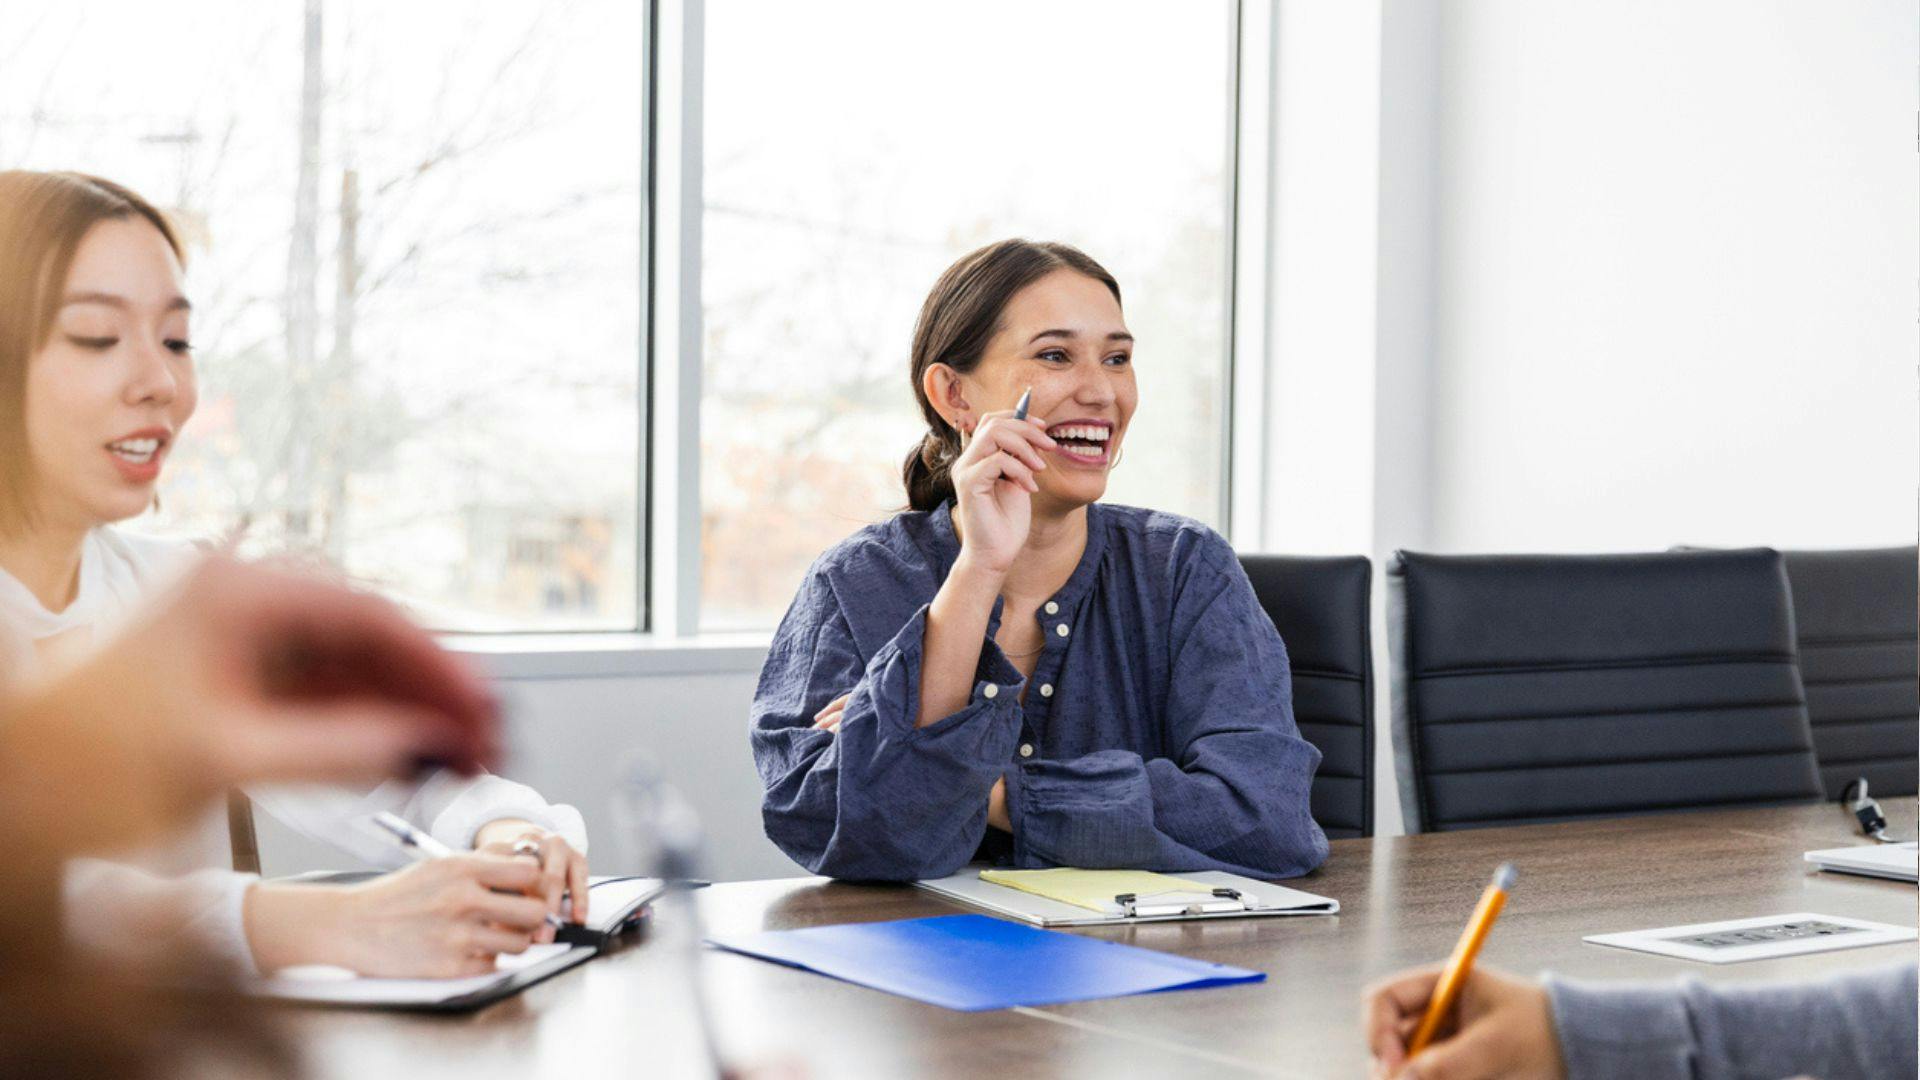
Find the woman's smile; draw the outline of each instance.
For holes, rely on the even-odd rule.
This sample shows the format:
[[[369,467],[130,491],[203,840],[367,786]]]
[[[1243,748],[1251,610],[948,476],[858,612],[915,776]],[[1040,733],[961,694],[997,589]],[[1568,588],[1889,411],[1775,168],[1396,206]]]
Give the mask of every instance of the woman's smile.
[[[1106,469],[1110,461],[1110,451],[1115,432],[1112,421],[1094,419],[1073,419],[1049,425],[1046,433],[1057,442],[1058,449],[1050,452],[1070,464]]]
[[[106,444],[105,449],[122,477],[132,483],[145,484],[154,482],[160,474],[166,452],[172,439],[172,432],[165,428],[152,427],[130,433]]]

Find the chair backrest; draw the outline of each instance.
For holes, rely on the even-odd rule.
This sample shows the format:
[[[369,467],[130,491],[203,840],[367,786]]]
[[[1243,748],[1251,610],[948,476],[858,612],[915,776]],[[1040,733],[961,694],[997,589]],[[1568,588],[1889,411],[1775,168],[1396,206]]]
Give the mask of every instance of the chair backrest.
[[[1322,752],[1322,760],[1311,787],[1313,817],[1331,839],[1373,835],[1373,693],[1369,618],[1371,565],[1365,556],[1315,557],[1244,555],[1240,558],[1261,604],[1274,623],[1288,651],[1292,678],[1295,718],[1302,735]]]
[[[1389,634],[1393,665],[1393,737],[1409,832],[1576,819],[1670,810],[1817,799],[1821,792],[1793,636],[1791,602],[1782,557],[1768,548],[1732,551],[1583,556],[1446,556],[1399,552],[1389,572]]]
[[[1920,548],[1910,546],[1884,549],[1784,552],[1791,587],[1801,667],[1818,764],[1827,796],[1836,799],[1849,781],[1865,775],[1873,795],[1910,795],[1916,793],[1916,757],[1920,752],[1920,598]]]

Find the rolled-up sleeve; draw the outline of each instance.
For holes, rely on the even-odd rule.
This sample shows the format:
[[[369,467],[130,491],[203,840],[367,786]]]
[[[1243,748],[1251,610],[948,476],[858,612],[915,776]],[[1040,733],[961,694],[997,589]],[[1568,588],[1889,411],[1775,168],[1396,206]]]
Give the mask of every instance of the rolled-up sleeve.
[[[1284,647],[1230,552],[1204,560],[1172,613],[1173,645],[1165,709],[1166,756],[1147,756],[1128,750],[1102,750],[1068,760],[1027,759],[1010,766],[1005,775],[1017,866],[1129,867],[1173,871],[1223,870],[1261,878],[1294,877],[1316,868],[1328,854],[1327,840],[1310,813],[1310,784],[1321,754],[1299,735],[1293,718],[1289,669]]]
[[[973,694],[965,708],[924,727],[915,727],[927,609],[923,605],[871,656],[863,656],[832,583],[815,570],[775,634],[756,694],[751,717],[751,744],[764,788],[763,815],[767,837],[811,872],[852,879],[907,880],[952,874],[968,861],[984,836],[989,796],[1019,738],[1021,676],[989,638],[984,641]],[[815,713],[839,696],[849,696],[837,733],[813,728]]]

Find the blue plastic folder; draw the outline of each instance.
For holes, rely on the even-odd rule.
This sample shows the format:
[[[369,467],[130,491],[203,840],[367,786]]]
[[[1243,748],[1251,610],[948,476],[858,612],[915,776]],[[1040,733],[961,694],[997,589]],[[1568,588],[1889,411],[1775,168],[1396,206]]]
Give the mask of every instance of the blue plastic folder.
[[[1036,1006],[1168,990],[1201,988],[1262,981],[1263,973],[1015,923],[981,915],[966,914],[894,921],[841,925],[709,938],[710,945],[959,1011],[979,1011],[1021,1006]]]

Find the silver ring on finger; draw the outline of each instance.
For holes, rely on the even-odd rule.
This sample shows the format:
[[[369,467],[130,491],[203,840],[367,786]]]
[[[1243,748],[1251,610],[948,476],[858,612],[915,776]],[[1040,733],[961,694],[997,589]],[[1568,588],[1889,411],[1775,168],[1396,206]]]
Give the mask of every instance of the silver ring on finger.
[[[514,856],[527,856],[539,860],[542,855],[542,846],[539,840],[529,837],[524,837],[513,842],[510,850]]]

